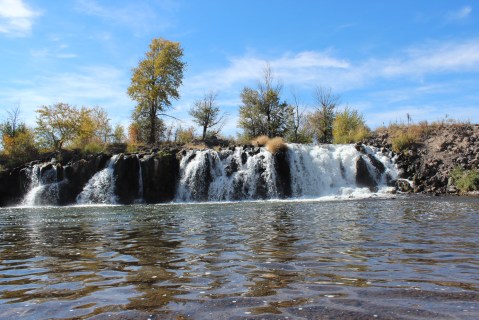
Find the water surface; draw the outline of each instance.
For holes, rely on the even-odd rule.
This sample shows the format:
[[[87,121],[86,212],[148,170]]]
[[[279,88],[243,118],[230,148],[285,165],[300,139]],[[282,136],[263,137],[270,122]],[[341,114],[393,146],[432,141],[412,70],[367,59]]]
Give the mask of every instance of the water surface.
[[[244,318],[271,319],[349,319],[479,319],[479,198],[432,198],[415,196],[392,199],[369,199],[342,201],[255,202],[87,207],[0,208],[0,319],[90,318],[97,319],[221,319]]]

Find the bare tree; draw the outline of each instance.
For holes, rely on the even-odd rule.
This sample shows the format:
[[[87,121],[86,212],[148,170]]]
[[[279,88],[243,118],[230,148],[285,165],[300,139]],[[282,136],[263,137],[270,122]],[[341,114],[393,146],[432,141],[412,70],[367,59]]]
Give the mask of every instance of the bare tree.
[[[5,120],[0,125],[0,133],[3,135],[7,135],[12,138],[15,137],[18,132],[26,131],[25,130],[26,126],[22,121],[21,123],[20,112],[20,107],[18,106],[8,111],[7,112],[7,116]]]
[[[302,142],[300,138],[300,130],[304,127],[306,118],[305,114],[305,110],[300,98],[296,91],[292,90],[293,103],[292,108],[293,114],[292,125],[292,129],[291,142]]]
[[[220,109],[216,103],[217,93],[209,92],[200,100],[195,101],[194,106],[190,109],[189,114],[193,117],[193,121],[197,124],[202,127],[202,140],[205,140],[208,130],[216,126],[217,126],[216,130],[212,133],[217,134],[221,130],[224,125],[226,118],[226,114],[220,114]]]
[[[326,89],[322,87],[317,87],[315,92],[316,106],[316,110],[309,118],[310,123],[313,128],[316,138],[319,143],[332,143],[333,139],[333,125],[335,117],[335,110],[339,103],[340,97],[333,94],[330,88]]]

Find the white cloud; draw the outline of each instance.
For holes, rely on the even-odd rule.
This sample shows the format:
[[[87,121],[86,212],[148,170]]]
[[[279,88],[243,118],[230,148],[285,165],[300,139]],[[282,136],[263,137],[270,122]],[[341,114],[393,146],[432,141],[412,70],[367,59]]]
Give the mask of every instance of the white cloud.
[[[35,11],[30,8],[21,0],[0,0],[0,32],[12,36],[23,36],[28,35],[31,30],[35,17],[39,16],[40,12]]]
[[[458,10],[451,12],[447,15],[447,19],[450,21],[458,21],[463,20],[469,17],[472,11],[472,7],[470,6],[464,6]]]
[[[388,58],[354,62],[335,56],[331,52],[305,51],[297,53],[287,53],[275,58],[268,59],[249,54],[241,57],[230,58],[228,65],[221,69],[209,70],[191,77],[185,80],[186,91],[196,94],[201,94],[206,90],[227,91],[238,85],[254,85],[256,81],[260,79],[265,65],[269,63],[276,77],[289,85],[304,87],[314,87],[318,85],[326,85],[337,91],[342,91],[360,88],[374,80],[389,78],[421,78],[431,74],[479,71],[479,39],[460,42],[430,43],[407,49]]]
[[[472,72],[479,71],[479,39],[465,42],[451,42],[439,44],[431,44],[408,50],[403,58],[395,58],[382,61],[372,61],[384,76],[424,75],[430,73],[453,72]]]
[[[304,51],[296,54],[288,53],[274,59],[266,59],[249,55],[229,59],[229,65],[223,69],[211,70],[195,76],[185,81],[189,89],[195,92],[200,93],[206,90],[211,89],[220,91],[229,89],[234,86],[240,84],[247,85],[261,78],[264,67],[268,64],[270,65],[276,78],[289,84],[302,84],[314,82],[320,84],[328,78],[331,73],[343,73],[348,74],[351,64],[346,60],[334,57],[327,52]]]

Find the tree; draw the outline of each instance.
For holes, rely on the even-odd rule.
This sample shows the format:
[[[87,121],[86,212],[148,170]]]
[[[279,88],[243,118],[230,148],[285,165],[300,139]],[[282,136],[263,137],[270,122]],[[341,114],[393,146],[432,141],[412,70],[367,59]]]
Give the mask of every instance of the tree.
[[[2,144],[4,154],[8,157],[10,165],[15,165],[20,163],[29,161],[38,155],[38,151],[34,143],[34,136],[32,131],[26,127],[25,123],[20,120],[20,109],[18,107],[7,112],[8,116],[0,125],[1,142]]]
[[[220,115],[220,108],[216,105],[216,101],[217,93],[209,92],[200,100],[195,101],[194,106],[189,110],[189,114],[193,117],[193,121],[197,124],[202,127],[202,140],[206,140],[207,130],[214,127],[218,125],[220,127],[214,131],[214,134],[217,134],[221,129],[224,124],[225,120],[225,115]]]
[[[183,51],[179,43],[166,40],[161,38],[157,38],[152,40],[149,51],[145,54],[145,58],[139,62],[138,66],[134,68],[131,80],[131,84],[127,91],[129,95],[137,104],[135,111],[139,117],[148,119],[149,125],[148,143],[153,144],[157,143],[157,123],[159,115],[165,115],[163,112],[171,106],[171,99],[179,99],[180,95],[178,89],[182,83],[183,75],[183,71],[186,64],[182,61]]]
[[[333,143],[333,124],[335,117],[335,110],[339,102],[339,96],[332,94],[331,89],[325,89],[321,87],[318,87],[315,92],[316,105],[316,109],[313,113],[308,116],[308,121],[311,128],[313,132],[315,139],[320,143]]]
[[[280,97],[282,86],[274,83],[271,67],[269,65],[265,67],[262,81],[258,85],[258,89],[255,90],[245,87],[241,93],[241,97],[243,104],[240,108],[240,117],[238,125],[243,129],[246,136],[253,137],[260,135],[266,135],[271,138],[277,136],[284,136],[290,126],[293,110],[286,102],[280,102]]]
[[[38,114],[36,122],[37,126],[35,130],[42,145],[46,147],[51,147],[58,151],[62,149],[64,145],[71,143],[79,134],[85,114],[76,108],[65,103],[58,103],[51,106],[42,106],[36,111]]]
[[[25,127],[24,123],[20,121],[20,109],[21,108],[17,107],[13,109],[8,111],[7,112],[7,116],[5,120],[0,125],[0,132],[2,133],[2,137],[6,135],[13,138],[18,133],[24,131]]]
[[[363,117],[357,110],[353,110],[347,107],[342,111],[337,113],[333,125],[333,141],[338,144],[351,143],[358,142],[366,138],[369,134],[369,129],[366,125]]]
[[[292,110],[292,114],[291,127],[288,131],[288,141],[295,143],[308,143],[312,142],[312,133],[308,132],[307,119],[304,109],[304,107],[300,100],[299,96],[294,92],[292,92],[293,101]]]
[[[124,142],[125,138],[125,133],[124,128],[121,124],[117,124],[114,129],[113,132],[113,143],[120,143]]]
[[[136,112],[139,110],[135,110],[132,115],[132,124],[135,128],[136,132],[136,137],[135,139],[137,144],[149,144],[151,133],[153,131],[155,135],[154,138],[155,143],[161,141],[164,134],[165,129],[165,125],[163,120],[156,115],[155,120],[153,123],[156,127],[152,130],[151,127],[152,123],[150,119],[142,116],[141,112]]]
[[[112,128],[110,124],[110,120],[106,111],[106,110],[98,106],[91,109],[90,115],[93,120],[94,124],[94,133],[95,137],[99,139],[104,145],[109,141],[112,136]]]

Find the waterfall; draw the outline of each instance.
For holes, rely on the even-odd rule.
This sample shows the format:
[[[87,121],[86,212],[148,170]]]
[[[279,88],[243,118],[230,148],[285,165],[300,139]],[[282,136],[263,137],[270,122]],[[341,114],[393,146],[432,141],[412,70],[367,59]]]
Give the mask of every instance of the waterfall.
[[[135,203],[139,204],[144,203],[144,193],[143,188],[144,190],[143,181],[143,176],[141,163],[140,159],[138,155],[136,155],[138,162],[139,167],[138,172],[138,193],[137,198],[135,201]]]
[[[312,145],[288,144],[288,154],[291,176],[292,196],[298,198],[312,198],[326,196],[359,196],[372,193],[369,189],[357,186],[357,162],[361,155],[354,145]],[[379,187],[386,185],[386,178],[388,174],[393,179],[397,175],[394,166],[389,158],[381,155],[371,148],[366,147],[365,152],[375,158],[385,166],[385,172],[374,177]],[[365,160],[368,167],[369,171],[374,173],[376,169],[367,156]]]
[[[176,201],[212,201],[235,200],[247,200],[277,197],[277,191],[273,157],[271,153],[263,149],[248,152],[239,147],[232,150],[224,150],[219,152],[212,150],[189,150],[180,162],[180,179],[176,196]]]
[[[382,154],[379,150],[363,146],[362,152],[358,151],[354,145],[310,145],[288,144],[286,160],[289,167],[292,198],[315,198],[327,196],[354,197],[374,194],[373,188],[383,192],[389,180],[397,178],[396,169],[389,156]],[[176,193],[176,201],[210,201],[272,199],[282,196],[278,191],[278,182],[274,156],[263,148],[237,148],[222,151],[206,150],[189,150],[182,158],[180,164],[180,178]],[[366,164],[366,172],[357,173],[359,160]],[[374,184],[374,188],[363,185],[357,181],[362,179]]]
[[[29,190],[22,200],[22,205],[26,206],[58,204],[59,195],[59,185],[57,167],[53,164],[56,160],[52,160],[52,162],[45,164],[36,164],[27,169],[27,177],[29,181]]]
[[[25,206],[42,205],[56,205],[75,201],[79,204],[116,204],[145,203],[145,198],[154,199],[152,202],[174,199],[179,202],[202,201],[227,201],[290,198],[310,199],[326,197],[362,197],[386,191],[387,185],[398,178],[397,170],[391,158],[393,154],[386,154],[375,148],[365,146],[345,145],[312,145],[288,144],[286,149],[275,155],[263,148],[250,146],[234,147],[217,151],[212,149],[183,151],[181,159],[174,157],[165,162],[156,158],[148,162],[137,155],[113,155],[106,163],[104,169],[95,173],[85,185],[85,179],[76,179],[74,174],[84,174],[87,167],[66,165],[64,169],[60,164],[53,162],[34,165],[24,169],[28,190],[22,202]],[[93,168],[98,168],[98,164],[92,164]],[[167,193],[169,198],[161,198]]]
[[[119,155],[113,155],[108,161],[106,167],[102,170],[96,173],[87,183],[80,194],[76,198],[78,204],[113,204],[117,203],[117,198],[115,194],[114,166],[117,159]]]

